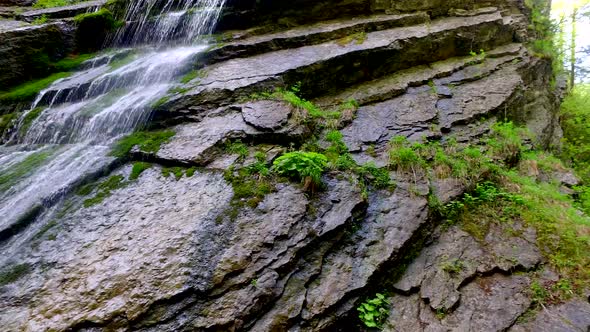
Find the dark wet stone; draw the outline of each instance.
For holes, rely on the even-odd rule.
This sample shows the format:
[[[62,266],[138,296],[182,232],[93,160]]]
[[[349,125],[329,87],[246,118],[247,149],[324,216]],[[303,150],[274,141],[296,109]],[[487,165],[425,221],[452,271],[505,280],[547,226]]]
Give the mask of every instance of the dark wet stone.
[[[270,131],[279,129],[285,125],[291,115],[293,107],[290,105],[283,102],[271,101],[259,101],[257,102],[248,103],[242,106],[242,115],[246,123],[260,130],[266,130]]]
[[[390,317],[388,318],[386,331],[453,331],[477,332],[482,331],[503,331],[512,325],[520,315],[529,307],[531,300],[527,295],[531,281],[527,276],[521,275],[504,276],[498,273],[490,276],[476,278],[460,290],[461,298],[461,303],[455,310],[447,314],[437,317],[437,313],[416,294],[410,296],[396,295],[391,298],[392,307]]]

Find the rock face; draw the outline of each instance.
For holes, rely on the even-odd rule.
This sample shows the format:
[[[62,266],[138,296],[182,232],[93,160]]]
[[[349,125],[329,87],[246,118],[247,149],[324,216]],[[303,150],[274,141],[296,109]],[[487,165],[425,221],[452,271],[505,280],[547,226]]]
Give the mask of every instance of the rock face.
[[[34,77],[39,77],[39,72],[47,72],[47,67],[51,61],[56,61],[62,58],[74,49],[74,30],[71,24],[62,22],[31,26],[23,26],[5,30],[0,30],[0,38],[3,42],[0,46],[0,66],[4,68],[0,74],[0,87],[8,87]]]
[[[421,1],[301,0],[287,1],[231,1],[219,28],[251,28],[210,50],[195,64],[203,74],[178,88],[154,111],[152,125],[173,130],[176,134],[154,152],[134,150],[97,181],[103,184],[114,178],[124,181],[97,200],[101,186],[85,193],[82,189],[47,207],[29,226],[0,242],[0,326],[7,331],[361,331],[355,307],[383,285],[389,285],[391,307],[385,331],[587,331],[590,325],[588,303],[578,300],[549,307],[527,322],[518,319],[532,306],[530,271],[540,269],[546,261],[536,245],[537,233],[519,224],[493,224],[482,238],[454,226],[442,228],[426,197],[431,192],[444,204],[462,194],[465,189],[459,180],[404,177],[402,173],[390,172],[397,188],[375,189],[329,171],[321,178],[325,187],[310,194],[298,182],[274,182],[267,188],[246,188],[266,191],[253,204],[233,178],[242,166],[255,166],[260,157],[227,148],[236,138],[251,145],[250,150],[266,152],[264,162],[270,163],[279,153],[312,139],[313,130],[303,110],[275,97],[267,101],[249,97],[254,93],[300,84],[307,98],[326,109],[338,109],[343,102],[354,100],[356,112],[336,124],[348,149],[359,163],[373,161],[378,167],[386,164],[388,140],[399,134],[415,141],[424,137],[473,141],[486,134],[496,117],[508,117],[530,127],[542,145],[552,144],[559,136],[556,95],[548,86],[550,62],[534,57],[526,47],[528,11],[521,1]],[[30,37],[30,29],[40,32],[59,28],[59,23],[10,31],[13,40]],[[150,161],[152,167],[130,180],[136,161]],[[567,187],[576,181],[567,174],[557,175]],[[279,17],[286,19],[281,24],[257,26]],[[27,62],[2,56],[0,61]],[[486,54],[470,55],[471,51],[484,49]],[[293,24],[300,24],[292,29],[278,29]],[[67,47],[72,39],[59,40]]]

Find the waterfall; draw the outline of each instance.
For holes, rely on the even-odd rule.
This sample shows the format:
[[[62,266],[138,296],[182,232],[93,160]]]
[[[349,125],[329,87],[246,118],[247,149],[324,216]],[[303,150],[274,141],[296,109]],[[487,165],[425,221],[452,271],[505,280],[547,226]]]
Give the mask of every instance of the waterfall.
[[[226,0],[193,0],[175,1],[137,0],[129,2],[125,19],[130,23],[128,28],[122,28],[115,34],[114,43],[115,49],[84,63],[79,71],[67,78],[61,79],[39,93],[29,110],[25,112],[19,121],[10,145],[0,146],[0,234],[5,233],[38,206],[48,205],[82,181],[84,177],[102,171],[115,160],[109,154],[111,145],[120,137],[142,127],[151,117],[151,105],[167,93],[178,77],[188,69],[198,53],[206,49],[205,39],[199,37],[211,33]],[[133,46],[122,48],[122,37],[129,38],[124,44]]]

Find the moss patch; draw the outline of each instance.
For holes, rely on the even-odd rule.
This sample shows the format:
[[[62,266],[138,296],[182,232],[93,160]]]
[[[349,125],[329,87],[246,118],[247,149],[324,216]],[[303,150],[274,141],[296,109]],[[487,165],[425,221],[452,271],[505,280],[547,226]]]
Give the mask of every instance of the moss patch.
[[[164,131],[142,132],[136,132],[123,138],[116,143],[111,152],[111,155],[117,157],[123,157],[129,154],[129,153],[136,145],[142,152],[155,153],[159,150],[161,145],[169,141],[175,134],[175,132],[171,130],[162,130]]]
[[[0,273],[0,286],[3,286],[12,283],[16,281],[22,277],[30,271],[30,265],[25,263],[26,264],[20,264],[11,266],[3,269]]]
[[[131,172],[129,176],[129,180],[134,180],[138,179],[143,172],[148,169],[152,167],[152,164],[144,162],[135,162],[132,167],[132,168]]]
[[[24,83],[6,92],[0,92],[0,102],[15,102],[20,101],[29,100],[33,98],[42,90],[48,87],[52,83],[57,80],[63,78],[70,76],[72,74],[69,72],[59,72],[61,73],[56,73],[44,78]]]
[[[20,162],[14,165],[0,174],[0,192],[4,192],[6,191],[15,184],[23,177],[31,173],[46,163],[46,162],[53,154],[56,150],[45,150],[32,153]]]
[[[125,187],[128,183],[124,181],[124,177],[121,175],[115,175],[110,177],[106,180],[101,183],[96,187],[97,191],[94,197],[87,199],[83,202],[84,207],[90,207],[98,204],[102,202],[111,195],[113,191]]]
[[[25,135],[31,126],[35,119],[37,119],[40,115],[43,112],[44,108],[38,107],[27,113],[22,121],[22,123],[19,130],[21,135]]]

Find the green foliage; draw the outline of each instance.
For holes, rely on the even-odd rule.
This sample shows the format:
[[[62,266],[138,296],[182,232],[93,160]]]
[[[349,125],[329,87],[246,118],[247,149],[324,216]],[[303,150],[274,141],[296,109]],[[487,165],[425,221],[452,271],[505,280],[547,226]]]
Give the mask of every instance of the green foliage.
[[[325,121],[330,120],[335,120],[340,119],[341,113],[337,111],[333,112],[326,112],[311,102],[299,96],[301,92],[300,85],[295,85],[288,90],[284,89],[277,89],[273,92],[264,92],[259,94],[255,94],[251,96],[254,99],[260,99],[265,100],[269,99],[274,100],[281,100],[290,104],[300,111],[303,111],[303,114],[296,114],[297,120],[304,122],[308,116],[313,120]]]
[[[393,185],[388,170],[384,168],[378,168],[374,163],[370,162],[365,164],[358,170],[359,174],[365,182],[371,185],[377,189],[392,189]]]
[[[48,19],[46,15],[41,15],[43,16],[38,17],[31,22],[32,24],[36,25],[40,25],[46,23]]]
[[[377,328],[381,329],[383,325],[389,314],[389,300],[383,294],[377,293],[375,297],[371,299],[368,299],[360,304],[357,308],[357,310],[359,313],[359,318],[364,325],[370,328]]]
[[[528,134],[525,129],[517,127],[511,122],[502,123],[498,122],[492,128],[493,135],[486,142],[489,147],[491,147],[491,152],[495,158],[499,158],[510,166],[514,166],[520,159],[521,154],[524,149],[522,141]]]
[[[451,275],[455,275],[459,273],[464,269],[465,269],[465,264],[462,260],[458,259],[451,259],[453,260],[448,260],[443,262],[440,267],[441,269]]]
[[[15,120],[18,119],[18,113],[9,113],[0,116],[0,137],[2,137],[13,125]]]
[[[131,150],[136,146],[142,151],[148,153],[155,153],[159,150],[161,145],[169,141],[175,134],[175,132],[171,130],[162,130],[164,131],[141,132],[136,132],[121,139],[117,142],[111,151],[111,155],[119,158],[128,155]]]
[[[321,184],[321,177],[327,166],[328,160],[326,156],[320,153],[296,151],[287,153],[276,159],[273,164],[273,171],[281,175],[284,175],[293,178],[297,178],[303,181],[307,181],[308,178],[316,185]]]
[[[110,177],[106,180],[101,183],[96,187],[97,191],[94,197],[84,200],[83,205],[87,208],[99,204],[112,194],[112,192],[116,190],[124,187],[128,184],[122,175],[115,175]]]
[[[249,151],[247,146],[239,140],[235,140],[237,141],[230,141],[226,142],[225,147],[225,151],[230,154],[236,154],[238,155],[238,159],[239,161],[243,161],[247,156],[248,158]]]
[[[503,191],[498,189],[496,185],[490,182],[486,182],[482,183],[478,183],[472,192],[463,194],[461,199],[450,202],[443,207],[442,213],[447,218],[447,222],[454,223],[468,211],[471,211],[477,207],[484,204],[488,204],[497,207],[502,206],[508,202],[511,202],[519,205],[524,204],[524,200],[521,196]],[[476,225],[474,225],[472,234],[481,239],[483,234],[480,231],[486,230],[484,228],[480,228]]]
[[[364,32],[360,32],[358,33],[352,34],[348,36],[338,39],[337,42],[340,46],[345,46],[353,42],[354,42],[358,45],[359,45],[363,44],[366,40],[368,35]]]
[[[426,162],[419,153],[419,150],[424,147],[420,144],[411,145],[405,136],[396,136],[391,139],[389,143],[389,163],[392,168],[399,171],[411,171],[416,177],[416,173],[421,170],[426,166]]]
[[[30,271],[30,265],[25,263],[19,264],[6,267],[0,272],[0,286],[3,286],[12,283],[16,281],[22,277]]]
[[[134,180],[138,179],[141,174],[146,170],[152,167],[152,164],[145,162],[135,162],[132,167],[132,168],[131,172],[129,176],[129,180]]]
[[[60,7],[70,5],[75,3],[79,1],[59,0],[39,0],[34,3],[33,7],[36,8],[47,8]]]
[[[254,208],[263,200],[265,196],[274,190],[269,175],[268,167],[259,159],[256,164],[250,167],[240,169],[236,171],[232,166],[225,172],[224,177],[226,181],[232,184],[234,195],[232,201],[232,208],[230,212],[230,218],[235,218],[239,209],[244,206],[248,206]]]

